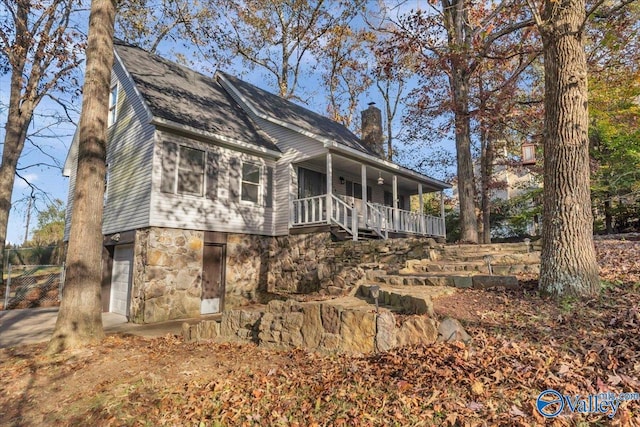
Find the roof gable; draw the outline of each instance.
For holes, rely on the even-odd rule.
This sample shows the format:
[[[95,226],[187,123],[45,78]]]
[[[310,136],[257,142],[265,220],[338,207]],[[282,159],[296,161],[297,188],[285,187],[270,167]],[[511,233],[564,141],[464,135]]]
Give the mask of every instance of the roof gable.
[[[270,150],[280,151],[267,135],[251,119],[246,113],[214,79],[146,51],[140,48],[116,41],[115,50],[118,58],[131,77],[154,117],[226,138],[240,141]]]
[[[260,88],[219,70],[217,73],[221,75],[234,86],[245,102],[249,102],[254,109],[265,116],[288,124],[327,140],[333,141],[369,155],[378,156],[372,151],[353,133],[345,126],[328,118]]]

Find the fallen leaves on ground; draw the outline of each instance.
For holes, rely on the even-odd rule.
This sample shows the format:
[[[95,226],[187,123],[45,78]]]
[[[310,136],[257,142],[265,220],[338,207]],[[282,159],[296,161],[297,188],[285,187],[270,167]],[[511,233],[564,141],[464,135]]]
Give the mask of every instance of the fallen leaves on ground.
[[[454,295],[457,302],[465,305],[463,323],[474,338],[472,344],[446,343],[415,347],[361,357],[321,355],[300,350],[284,351],[265,350],[248,344],[185,343],[173,336],[150,340],[137,337],[111,336],[100,346],[52,358],[42,356],[43,345],[21,347],[0,351],[0,425],[90,425],[307,426],[458,425],[462,426],[601,425],[629,426],[640,425],[640,401],[623,402],[612,421],[605,415],[568,414],[547,421],[534,409],[537,395],[546,388],[583,396],[603,392],[640,392],[640,306],[640,242],[598,242],[598,252],[605,286],[600,297],[582,300],[565,299],[558,302],[542,298],[530,290],[504,292],[465,290]],[[449,308],[445,299],[436,304],[436,311],[444,316]]]

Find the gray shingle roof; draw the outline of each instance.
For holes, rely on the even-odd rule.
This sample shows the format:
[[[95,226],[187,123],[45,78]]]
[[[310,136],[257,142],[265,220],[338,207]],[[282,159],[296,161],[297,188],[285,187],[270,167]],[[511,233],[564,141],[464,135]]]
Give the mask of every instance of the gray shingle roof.
[[[266,115],[289,123],[317,135],[344,145],[370,155],[379,157],[361,142],[359,138],[343,125],[294,103],[223,72],[217,71],[226,79],[234,85],[245,99],[252,103],[255,108]]]
[[[153,116],[221,136],[237,140],[271,150],[280,151],[272,141],[250,118],[246,113],[213,78],[201,74],[137,47],[116,40],[115,45],[116,53],[133,79],[139,91],[150,109]]]

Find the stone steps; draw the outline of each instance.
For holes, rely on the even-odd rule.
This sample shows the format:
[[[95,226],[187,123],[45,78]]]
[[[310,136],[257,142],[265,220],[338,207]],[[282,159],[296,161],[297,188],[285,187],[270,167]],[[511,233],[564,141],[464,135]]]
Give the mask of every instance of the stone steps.
[[[456,291],[450,287],[443,287],[435,286],[431,287],[419,286],[405,286],[401,287],[381,286],[371,283],[361,285],[358,290],[358,296],[366,299],[370,304],[374,304],[375,301],[371,293],[373,287],[378,286],[379,290],[378,302],[380,306],[405,314],[415,314],[419,315],[424,314],[434,318],[433,305],[433,299],[439,297],[453,294]]]
[[[505,264],[491,265],[491,271],[487,264],[466,263],[458,264],[434,264],[425,264],[415,265],[410,268],[404,268],[397,271],[397,275],[404,276],[459,273],[462,275],[469,274],[509,275],[525,273],[539,274],[539,264]]]
[[[542,247],[536,242],[527,245],[524,243],[505,243],[469,245],[445,245],[442,249],[443,254],[450,254],[454,256],[477,255],[495,254],[524,253],[539,251]]]
[[[408,276],[391,274],[374,276],[373,283],[379,285],[400,287],[405,286],[415,287],[416,286],[429,286],[465,288],[486,288],[495,287],[518,288],[518,281],[516,277],[512,275],[491,275],[483,274],[480,272],[468,271],[466,272],[451,272],[429,273]]]

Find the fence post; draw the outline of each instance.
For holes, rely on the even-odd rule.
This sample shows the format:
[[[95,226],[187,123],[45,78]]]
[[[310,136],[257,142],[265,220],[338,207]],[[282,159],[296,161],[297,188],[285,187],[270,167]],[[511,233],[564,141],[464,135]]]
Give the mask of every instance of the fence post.
[[[11,281],[11,264],[9,263],[8,262],[7,277],[5,292],[4,309],[5,310],[7,309],[9,293],[10,289]]]
[[[65,268],[66,264],[67,263],[63,262],[60,274],[59,281],[59,291],[58,300],[61,301],[62,297],[64,284],[65,276]]]

